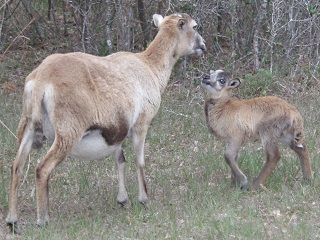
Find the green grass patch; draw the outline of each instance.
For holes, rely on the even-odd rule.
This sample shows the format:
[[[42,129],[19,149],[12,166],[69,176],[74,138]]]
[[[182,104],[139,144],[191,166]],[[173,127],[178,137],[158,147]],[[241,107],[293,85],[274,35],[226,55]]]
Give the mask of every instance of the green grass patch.
[[[50,181],[50,225],[45,228],[36,228],[36,203],[34,193],[35,170],[38,158],[45,153],[49,145],[39,152],[33,152],[24,170],[25,180],[19,191],[19,226],[21,238],[28,239],[185,239],[319,239],[319,204],[320,184],[318,171],[320,163],[318,148],[319,111],[314,107],[319,105],[318,93],[311,94],[301,102],[296,100],[301,96],[292,96],[291,102],[295,102],[305,117],[305,124],[307,136],[307,142],[316,178],[309,184],[302,182],[299,159],[286,147],[281,148],[282,159],[265,185],[267,190],[253,192],[240,190],[238,186],[232,185],[229,178],[230,170],[223,158],[225,146],[209,133],[204,120],[203,108],[204,94],[199,87],[182,84],[177,86],[169,86],[163,97],[162,105],[148,132],[145,151],[147,184],[150,201],[146,207],[137,202],[137,181],[131,140],[125,141],[125,154],[127,161],[127,188],[130,201],[126,207],[119,206],[116,201],[118,182],[115,164],[112,157],[98,161],[84,161],[68,158],[55,170]],[[0,130],[0,210],[3,214],[0,234],[9,231],[3,226],[8,209],[8,192],[11,164],[16,152],[16,139],[1,125]],[[257,176],[264,162],[265,155],[259,142],[246,144],[240,153],[239,166],[251,181]],[[21,106],[21,91],[14,94],[0,92],[1,120],[15,133],[20,116]],[[312,103],[310,107],[306,102]]]

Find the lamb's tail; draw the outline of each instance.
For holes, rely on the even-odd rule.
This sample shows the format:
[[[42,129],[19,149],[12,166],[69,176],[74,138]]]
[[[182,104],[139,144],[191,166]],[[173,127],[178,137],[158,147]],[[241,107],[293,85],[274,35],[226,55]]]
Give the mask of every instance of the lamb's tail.
[[[293,126],[294,140],[294,144],[298,147],[304,148],[303,147],[305,141],[305,138],[303,124],[303,120],[299,113],[299,117],[296,118],[293,122]]]

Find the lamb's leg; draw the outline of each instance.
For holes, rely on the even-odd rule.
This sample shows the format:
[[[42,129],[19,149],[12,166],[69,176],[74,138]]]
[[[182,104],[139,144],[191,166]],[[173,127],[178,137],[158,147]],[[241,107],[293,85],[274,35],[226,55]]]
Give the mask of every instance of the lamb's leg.
[[[138,198],[139,202],[144,204],[148,201],[148,197],[147,192],[146,183],[144,171],[144,167],[145,163],[144,158],[144,147],[147,130],[147,128],[146,127],[143,131],[141,127],[138,131],[134,131],[133,134],[133,139],[134,149],[136,156],[136,161],[135,161],[138,180],[138,187],[139,191]]]
[[[240,142],[235,142],[229,143],[225,152],[225,159],[231,170],[233,176],[230,177],[234,178],[235,176],[236,180],[240,183],[240,188],[242,189],[246,189],[247,185],[247,178],[239,168],[237,163],[238,153],[242,145],[242,141],[238,141]]]
[[[11,172],[11,178],[9,198],[9,211],[6,220],[7,224],[11,226],[13,228],[17,221],[18,194],[18,188],[20,177],[21,177],[23,168],[30,152],[31,151],[34,133],[34,129],[31,125],[31,123],[30,123],[28,124],[27,124],[23,134],[22,140],[18,150],[18,152],[14,161],[13,162]]]
[[[232,169],[231,169],[230,173],[231,175],[231,179],[232,183],[235,183],[237,180],[236,176]],[[239,153],[238,153],[235,158],[235,162],[237,163],[238,161],[238,157]]]
[[[119,189],[117,199],[118,203],[123,204],[125,204],[128,200],[128,195],[125,186],[125,170],[126,162],[124,154],[122,149],[121,148],[115,152],[115,158],[117,162],[118,172]]]
[[[67,140],[61,137],[56,135],[55,140],[53,144],[47,153],[43,158],[38,165],[36,169],[36,186],[37,208],[37,225],[42,226],[48,224],[49,220],[49,188],[48,184],[50,175],[53,170],[62,162],[70,151],[72,145],[71,141],[67,141]]]
[[[290,146],[292,150],[296,152],[299,158],[301,164],[303,176],[305,180],[310,180],[313,178],[312,173],[310,160],[309,156],[308,151],[305,144],[303,144],[303,147],[299,147],[293,144],[290,145]]]
[[[272,172],[275,168],[280,159],[280,154],[279,149],[276,143],[268,142],[264,145],[266,152],[266,159],[265,163],[258,176],[253,182],[252,188],[255,189],[259,188],[259,186],[265,182],[271,174]]]

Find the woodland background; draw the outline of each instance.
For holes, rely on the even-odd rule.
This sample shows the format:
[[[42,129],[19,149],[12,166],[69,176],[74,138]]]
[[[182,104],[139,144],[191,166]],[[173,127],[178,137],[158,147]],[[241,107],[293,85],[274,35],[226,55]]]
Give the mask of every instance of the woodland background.
[[[320,0],[232,0],[226,1],[220,0],[91,0],[2,0],[0,7],[0,51],[3,60],[9,52],[22,50],[31,52],[44,51],[46,55],[56,52],[80,51],[98,55],[105,55],[122,50],[136,52],[145,49],[157,32],[152,23],[152,14],[157,13],[166,15],[177,12],[187,12],[199,23],[199,31],[207,42],[208,54],[198,67],[201,72],[213,68],[222,67],[235,73],[253,73],[260,69],[264,69],[274,74],[284,77],[296,78],[307,86],[319,79],[320,67]],[[185,70],[188,61],[181,61],[182,74],[186,74]],[[10,79],[1,79],[5,81]]]

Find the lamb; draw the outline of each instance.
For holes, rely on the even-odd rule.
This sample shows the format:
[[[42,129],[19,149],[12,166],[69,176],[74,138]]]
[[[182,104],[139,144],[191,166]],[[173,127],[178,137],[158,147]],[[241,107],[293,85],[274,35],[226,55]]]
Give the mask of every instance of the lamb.
[[[135,163],[138,180],[138,199],[142,204],[148,201],[144,169],[144,144],[148,128],[160,105],[161,96],[169,80],[174,65],[181,56],[192,54],[201,55],[206,49],[203,38],[196,30],[197,23],[188,14],[173,14],[164,18],[156,13],[153,17],[155,26],[159,28],[157,35],[146,50],[140,53],[120,52],[104,57],[100,57],[78,52],[63,54],[54,54],[49,56],[34,70],[27,76],[23,96],[23,110],[18,129],[18,138],[19,148],[15,159],[12,165],[9,199],[9,210],[6,221],[12,227],[18,220],[17,210],[18,200],[18,183],[28,155],[32,149],[41,147],[44,138],[53,142],[49,150],[37,165],[36,176],[37,225],[47,225],[49,221],[49,195],[48,183],[51,173],[68,155],[87,160],[101,159],[114,154],[118,166],[119,186],[117,199],[118,203],[124,203],[129,199],[125,186],[125,158],[122,148],[122,143],[126,137],[132,137],[136,159]]]
[[[303,126],[303,118],[296,108],[281,98],[272,96],[260,97],[247,100],[231,98],[232,89],[237,88],[242,82],[237,78],[231,79],[225,71],[221,70],[210,71],[210,76],[205,75],[202,80],[201,85],[211,95],[205,102],[204,108],[207,125],[210,131],[219,139],[223,140],[228,144],[225,153],[225,159],[231,170],[231,177],[232,181],[238,181],[241,189],[246,189],[248,186],[247,178],[239,168],[237,162],[239,155],[239,150],[247,138],[260,139],[266,154],[266,161],[257,178],[255,178],[252,184],[252,189],[257,189],[266,181],[276,166],[280,158],[278,143],[281,142],[289,146],[299,157],[302,168],[303,177],[308,180],[312,179],[312,171],[308,152],[306,147]]]

